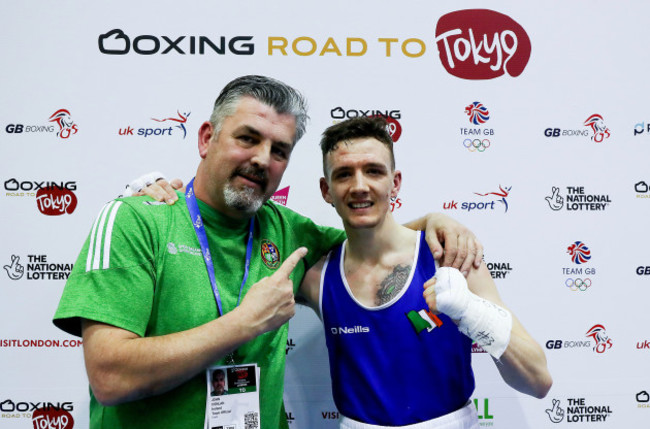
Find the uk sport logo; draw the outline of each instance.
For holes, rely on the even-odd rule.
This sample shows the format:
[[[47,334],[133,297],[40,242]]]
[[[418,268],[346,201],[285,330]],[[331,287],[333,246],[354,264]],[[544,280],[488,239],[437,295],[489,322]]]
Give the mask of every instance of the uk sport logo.
[[[187,132],[185,125],[189,116],[191,112],[184,113],[182,114],[177,110],[178,118],[172,117],[162,119],[150,118],[153,120],[159,122],[163,122],[170,121],[178,123],[175,127],[181,129],[183,132],[183,138],[185,139]]]
[[[486,196],[493,195],[497,197],[502,197],[496,201],[504,204],[506,213],[508,210],[508,203],[506,199],[509,195],[510,191],[512,188],[512,186],[508,187],[503,187],[499,184],[499,191],[497,192],[489,192],[484,194],[478,193],[474,193],[477,195],[482,196]]]

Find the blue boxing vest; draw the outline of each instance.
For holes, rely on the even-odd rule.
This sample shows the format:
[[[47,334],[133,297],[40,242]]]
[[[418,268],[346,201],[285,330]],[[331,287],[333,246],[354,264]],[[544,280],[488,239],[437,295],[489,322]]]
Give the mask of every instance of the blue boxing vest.
[[[370,308],[362,306],[352,295],[343,274],[344,243],[331,251],[322,275],[320,305],[328,349],[334,401],[340,413],[345,416],[364,423],[389,426],[403,426],[429,420],[457,410],[466,405],[474,389],[474,378],[471,366],[471,339],[460,333],[452,320],[444,314],[438,315],[441,325],[432,324],[423,316],[428,307],[423,297],[423,284],[435,274],[435,263],[422,232],[420,234],[409,279],[401,293],[390,302],[380,307]]]

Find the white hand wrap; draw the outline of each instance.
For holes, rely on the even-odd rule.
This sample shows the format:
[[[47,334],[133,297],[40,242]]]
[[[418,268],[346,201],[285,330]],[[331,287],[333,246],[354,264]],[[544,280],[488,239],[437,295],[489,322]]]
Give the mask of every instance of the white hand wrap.
[[[166,180],[165,176],[160,172],[154,171],[156,172],[151,172],[137,178],[127,185],[125,190],[121,196],[126,197],[132,196],[135,193],[140,192],[143,188],[152,184],[156,182],[157,180],[162,179]]]
[[[499,359],[508,346],[512,325],[512,317],[509,311],[472,293],[468,288],[466,280],[462,274],[456,268],[442,267],[437,270],[434,288],[436,295],[436,308],[458,322],[459,331],[468,336],[494,357]]]

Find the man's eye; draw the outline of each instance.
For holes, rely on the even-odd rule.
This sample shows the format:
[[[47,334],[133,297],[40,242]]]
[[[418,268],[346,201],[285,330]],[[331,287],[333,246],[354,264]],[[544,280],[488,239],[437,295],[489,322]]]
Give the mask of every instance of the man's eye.
[[[287,153],[285,150],[278,148],[273,148],[272,151],[274,154],[283,159],[286,159],[287,157]]]

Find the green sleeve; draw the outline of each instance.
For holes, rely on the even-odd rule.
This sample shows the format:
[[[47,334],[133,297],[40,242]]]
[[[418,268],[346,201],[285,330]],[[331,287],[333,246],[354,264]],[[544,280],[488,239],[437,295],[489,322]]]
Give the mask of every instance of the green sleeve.
[[[144,335],[152,308],[155,280],[155,270],[154,263],[156,229],[151,226],[154,222],[147,222],[140,216],[124,201],[117,200],[109,203],[104,207],[98,216],[67,281],[53,321],[56,326],[73,335],[81,336],[81,319],[93,320],[113,325],[133,332],[139,335]]]

